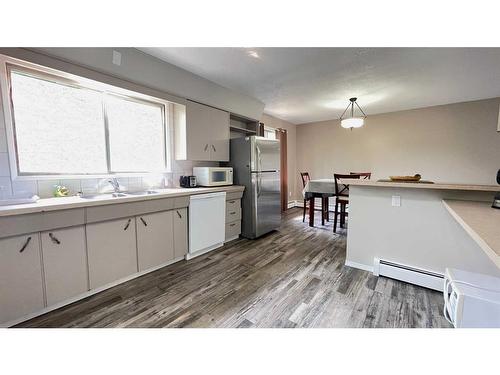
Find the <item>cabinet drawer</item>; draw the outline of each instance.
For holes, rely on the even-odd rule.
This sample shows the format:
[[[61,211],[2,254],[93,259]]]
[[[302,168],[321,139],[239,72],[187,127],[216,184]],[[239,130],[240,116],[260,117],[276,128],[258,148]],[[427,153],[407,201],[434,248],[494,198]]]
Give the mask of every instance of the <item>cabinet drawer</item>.
[[[241,232],[241,221],[234,221],[234,222],[226,224],[225,235],[225,239],[226,241],[236,238],[234,237],[238,237]]]
[[[124,218],[148,213],[155,212],[166,211],[174,208],[175,198],[169,198],[165,199],[155,199],[144,201],[125,203],[121,203],[91,207],[87,207],[87,223],[99,222],[121,218]]]
[[[238,204],[226,205],[226,223],[229,223],[234,221],[241,220],[241,208],[239,204],[239,200],[238,199]]]
[[[78,209],[74,209],[53,211],[38,213],[18,215],[12,216],[0,217],[0,238],[13,236],[23,234],[49,230],[56,228],[62,228],[80,225],[84,224],[84,211],[83,207]]]
[[[234,192],[226,192],[226,201],[234,200],[237,199],[241,199],[243,195],[243,191],[238,191]]]

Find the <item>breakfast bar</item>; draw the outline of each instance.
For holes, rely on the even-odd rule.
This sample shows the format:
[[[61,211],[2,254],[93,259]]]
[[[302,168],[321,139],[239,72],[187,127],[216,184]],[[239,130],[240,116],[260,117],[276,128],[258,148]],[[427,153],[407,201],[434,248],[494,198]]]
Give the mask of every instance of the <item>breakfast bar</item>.
[[[381,263],[393,264],[399,267],[415,270],[423,274],[441,276],[446,268],[458,268],[468,271],[498,276],[500,271],[495,257],[490,253],[485,252],[485,246],[477,239],[482,235],[476,224],[483,221],[476,217],[473,223],[467,218],[457,221],[457,215],[450,214],[450,207],[460,211],[460,216],[465,215],[464,205],[473,205],[489,215],[490,219],[497,221],[496,228],[500,227],[500,211],[490,207],[494,195],[498,190],[499,186],[468,184],[385,182],[371,180],[350,180],[350,199],[346,265],[357,268],[376,272]],[[490,239],[486,239],[489,248],[497,249]],[[456,201],[467,202],[456,205]],[[472,235],[471,227],[477,235]]]

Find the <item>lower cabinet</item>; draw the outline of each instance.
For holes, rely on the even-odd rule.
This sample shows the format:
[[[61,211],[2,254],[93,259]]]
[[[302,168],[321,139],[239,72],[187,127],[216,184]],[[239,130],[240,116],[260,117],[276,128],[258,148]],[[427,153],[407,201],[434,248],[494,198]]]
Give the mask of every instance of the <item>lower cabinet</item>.
[[[46,290],[47,305],[50,306],[88,291],[88,276],[85,243],[85,230],[83,225],[75,227],[44,232],[41,233],[43,260]]]
[[[4,323],[43,309],[44,305],[42,273],[42,269],[40,255],[40,249],[39,234],[36,233],[0,239],[0,323]]]
[[[174,259],[174,230],[173,217],[174,211],[166,211],[143,215],[136,217],[137,233],[137,247],[139,271],[143,271],[167,262]]]
[[[87,224],[87,244],[90,288],[94,289],[133,274],[137,272],[136,230],[135,217],[90,224]]]
[[[175,210],[173,215],[174,221],[174,254],[175,258],[184,257],[188,252],[188,212],[187,208],[183,208]]]

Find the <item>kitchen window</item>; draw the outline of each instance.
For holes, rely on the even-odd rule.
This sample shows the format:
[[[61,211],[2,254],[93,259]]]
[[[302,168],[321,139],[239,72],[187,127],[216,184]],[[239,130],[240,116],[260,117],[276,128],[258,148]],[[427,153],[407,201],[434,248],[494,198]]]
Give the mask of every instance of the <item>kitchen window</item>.
[[[7,75],[10,88],[10,104],[12,123],[12,138],[18,176],[87,175],[164,172],[168,169],[166,115],[169,103],[137,93],[124,90],[96,82],[94,87],[85,80],[72,79],[13,65],[7,64]]]

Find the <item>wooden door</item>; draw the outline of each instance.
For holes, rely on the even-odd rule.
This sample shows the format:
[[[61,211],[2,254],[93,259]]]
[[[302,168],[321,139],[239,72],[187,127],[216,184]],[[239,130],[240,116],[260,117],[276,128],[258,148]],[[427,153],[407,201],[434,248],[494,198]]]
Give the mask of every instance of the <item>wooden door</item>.
[[[173,215],[174,225],[174,257],[177,258],[184,257],[188,252],[188,216],[187,208],[183,208],[175,210]]]
[[[113,282],[125,277],[132,275],[138,271],[137,262],[137,258],[135,224],[135,217],[97,223],[87,224],[87,242],[90,288],[93,289]]]
[[[216,161],[229,161],[229,151],[230,129],[230,117],[229,113],[218,109],[211,108],[210,120],[211,132],[211,160]]]
[[[45,304],[44,303],[42,275],[42,270],[40,256],[40,245],[38,233],[30,234],[0,239],[0,323],[5,323],[43,309]]]
[[[84,225],[75,227],[44,232],[41,233],[43,260],[46,289],[47,305],[50,306],[88,291],[88,275],[87,258],[85,244],[85,234]]]
[[[195,102],[188,101],[186,107],[186,155],[188,160],[205,161],[211,160],[211,125],[211,113],[212,108]]]
[[[174,234],[173,211],[165,211],[136,217],[137,235],[137,243],[139,271],[143,271],[160,265],[174,259]]]

